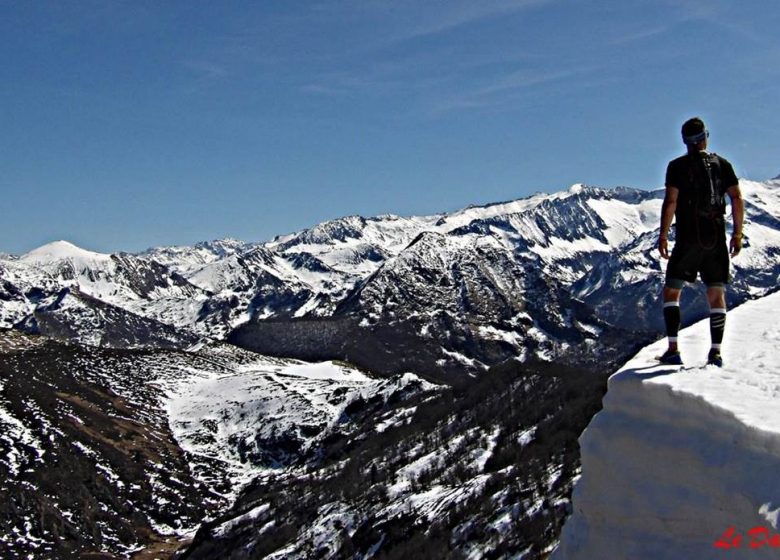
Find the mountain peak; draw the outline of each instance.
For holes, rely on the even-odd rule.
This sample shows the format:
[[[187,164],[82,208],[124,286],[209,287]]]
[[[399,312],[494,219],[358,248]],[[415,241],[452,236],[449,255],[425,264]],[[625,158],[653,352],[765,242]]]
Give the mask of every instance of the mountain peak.
[[[65,240],[58,240],[39,247],[22,256],[21,260],[29,262],[50,262],[66,259],[99,261],[105,261],[111,259],[110,255],[106,254],[89,251],[81,248]]]
[[[196,244],[196,248],[201,246],[206,247],[210,246],[225,247],[237,247],[245,245],[245,242],[235,238],[231,237],[227,237],[219,239],[215,239],[208,241],[203,241]]]

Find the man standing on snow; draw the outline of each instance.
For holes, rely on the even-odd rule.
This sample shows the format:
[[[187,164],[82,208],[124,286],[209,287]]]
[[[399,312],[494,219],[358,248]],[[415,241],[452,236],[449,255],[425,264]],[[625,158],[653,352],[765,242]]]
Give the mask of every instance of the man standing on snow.
[[[725,286],[729,281],[729,255],[736,256],[742,248],[742,234],[744,215],[744,205],[737,178],[732,166],[726,159],[706,151],[709,134],[702,119],[692,118],[682,125],[682,135],[688,153],[670,162],[667,167],[665,184],[666,190],[662,209],[660,234],[658,245],[661,256],[669,260],[663,292],[663,309],[669,345],[668,349],[658,360],[666,364],[682,364],[677,339],[681,321],[680,308],[680,296],[684,283],[695,282],[699,273],[707,288],[707,297],[710,309],[710,327],[712,344],[707,360],[710,365],[722,366],[721,348],[726,318]],[[733,232],[729,243],[726,242],[725,213],[725,195],[729,195],[733,222]],[[667,233],[674,217],[676,218],[675,243],[670,259],[668,248]]]

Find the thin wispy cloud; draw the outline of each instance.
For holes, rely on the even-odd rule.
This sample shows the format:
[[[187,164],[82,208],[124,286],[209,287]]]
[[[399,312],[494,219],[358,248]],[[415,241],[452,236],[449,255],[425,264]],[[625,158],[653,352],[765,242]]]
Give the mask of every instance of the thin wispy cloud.
[[[591,70],[582,68],[543,72],[517,71],[505,76],[501,77],[491,84],[476,90],[469,95],[475,97],[490,97],[500,93],[517,90],[523,90],[534,87],[571,78],[574,76],[583,74]]]
[[[777,47],[780,43],[778,40],[777,30],[773,28],[773,33],[769,34],[758,29],[756,23],[735,19],[714,19],[711,23],[734,34],[742,40],[749,41],[755,44],[771,49]],[[780,17],[776,23],[780,24]]]
[[[778,45],[777,27],[780,23],[780,12],[771,12],[763,14],[759,17],[746,17],[744,10],[740,9],[740,3],[733,0],[668,0],[670,7],[678,13],[677,19],[670,25],[679,25],[692,22],[702,22],[712,27],[714,33],[720,33],[724,30],[748,41],[771,48]],[[756,14],[761,10],[756,9]]]
[[[681,18],[681,20],[666,24],[657,26],[647,29],[640,30],[627,33],[613,39],[608,43],[614,46],[627,45],[633,43],[655,38],[665,35],[675,28],[679,24],[686,20]]]
[[[529,70],[517,71],[507,75],[498,76],[490,83],[474,88],[454,92],[436,99],[430,109],[432,115],[439,116],[455,111],[495,107],[503,107],[515,104],[520,100],[529,98],[545,86],[570,81],[593,73],[596,69],[592,67],[579,67],[545,72]]]
[[[351,34],[360,29],[371,30],[349,44],[349,53],[371,53],[379,50],[397,48],[407,42],[432,37],[504,17],[517,15],[529,10],[560,2],[562,0],[484,0],[477,2],[470,0],[429,1],[409,0],[341,0],[323,2],[293,17],[284,16],[274,17],[274,28],[316,29],[325,26],[342,26]],[[346,45],[336,41],[327,47],[333,55],[339,49],[333,45],[340,44],[342,48]],[[311,53],[318,57],[324,53]]]
[[[226,77],[229,73],[228,69],[223,65],[206,60],[186,60],[181,61],[181,65],[193,72],[196,76],[207,79],[216,79]]]
[[[301,86],[300,90],[306,93],[327,95],[352,94],[362,91],[375,94],[394,93],[398,90],[409,92],[415,92],[447,87],[448,84],[456,84],[475,75],[485,73],[487,69],[525,62],[535,58],[524,51],[495,52],[493,49],[479,52],[452,46],[395,55],[387,55],[383,58],[370,58],[351,64],[337,64],[338,69],[322,72]]]
[[[615,46],[626,45],[651,39],[658,39],[672,32],[685,33],[685,25],[697,22],[711,22],[721,20],[725,6],[723,0],[663,0],[659,5],[662,9],[654,15],[655,23],[648,24],[648,18],[636,18],[639,20],[644,19],[644,26],[628,21],[629,29],[624,29],[619,26],[615,26],[614,31],[610,29],[611,38],[606,41],[606,45]]]
[[[715,18],[724,11],[733,0],[666,0],[666,4],[672,9],[683,14],[689,19],[694,20],[698,19],[705,20],[709,20]]]
[[[426,7],[417,14],[419,19],[408,27],[397,30],[396,35],[391,38],[391,42],[400,42],[443,33],[465,26],[519,12],[551,3],[554,0],[517,0],[511,1],[491,0],[480,2],[457,2],[420,4]]]
[[[450,32],[466,31],[468,27],[548,4],[554,0],[503,0],[434,2],[362,0],[342,2],[324,1],[306,10],[276,13],[258,7],[230,32],[201,45],[200,51],[181,63],[199,79],[214,80],[227,77],[274,75],[279,83],[286,82],[301,93],[334,97],[341,95],[392,93],[400,89],[419,91],[435,87],[439,84],[469,79],[465,74],[472,71],[483,72],[486,65],[509,64],[530,56],[513,45],[459,45],[448,40],[442,44],[438,40],[424,49],[417,48],[417,42]]]

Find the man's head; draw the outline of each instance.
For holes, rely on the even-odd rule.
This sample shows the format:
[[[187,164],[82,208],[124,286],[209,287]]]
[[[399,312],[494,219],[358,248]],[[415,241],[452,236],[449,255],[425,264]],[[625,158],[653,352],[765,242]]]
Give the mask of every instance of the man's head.
[[[688,120],[683,124],[681,132],[684,143],[687,145],[689,150],[701,150],[706,148],[707,144],[707,140],[709,136],[709,132],[706,128],[705,124],[702,119],[695,117]]]

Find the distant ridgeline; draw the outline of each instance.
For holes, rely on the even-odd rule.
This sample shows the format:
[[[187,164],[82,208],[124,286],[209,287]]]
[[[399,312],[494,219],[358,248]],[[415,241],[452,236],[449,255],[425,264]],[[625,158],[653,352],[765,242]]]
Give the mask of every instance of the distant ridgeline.
[[[157,248],[138,255],[91,253],[61,240],[22,256],[0,258],[0,325],[65,340],[114,347],[186,348],[199,339],[226,340],[265,354],[310,359],[346,359],[378,372],[397,373],[411,369],[442,380],[478,372],[509,359],[554,361],[577,365],[615,364],[662,331],[662,318],[656,306],[663,273],[655,248],[662,193],[622,188],[607,190],[577,185],[565,192],[426,217],[342,218],[259,245],[226,240],[185,247]],[[777,182],[742,182],[747,211],[745,250],[734,262],[735,281],[729,295],[731,305],[763,294],[775,287],[780,267],[780,253]],[[687,325],[707,314],[702,295],[683,298],[683,317]]]

